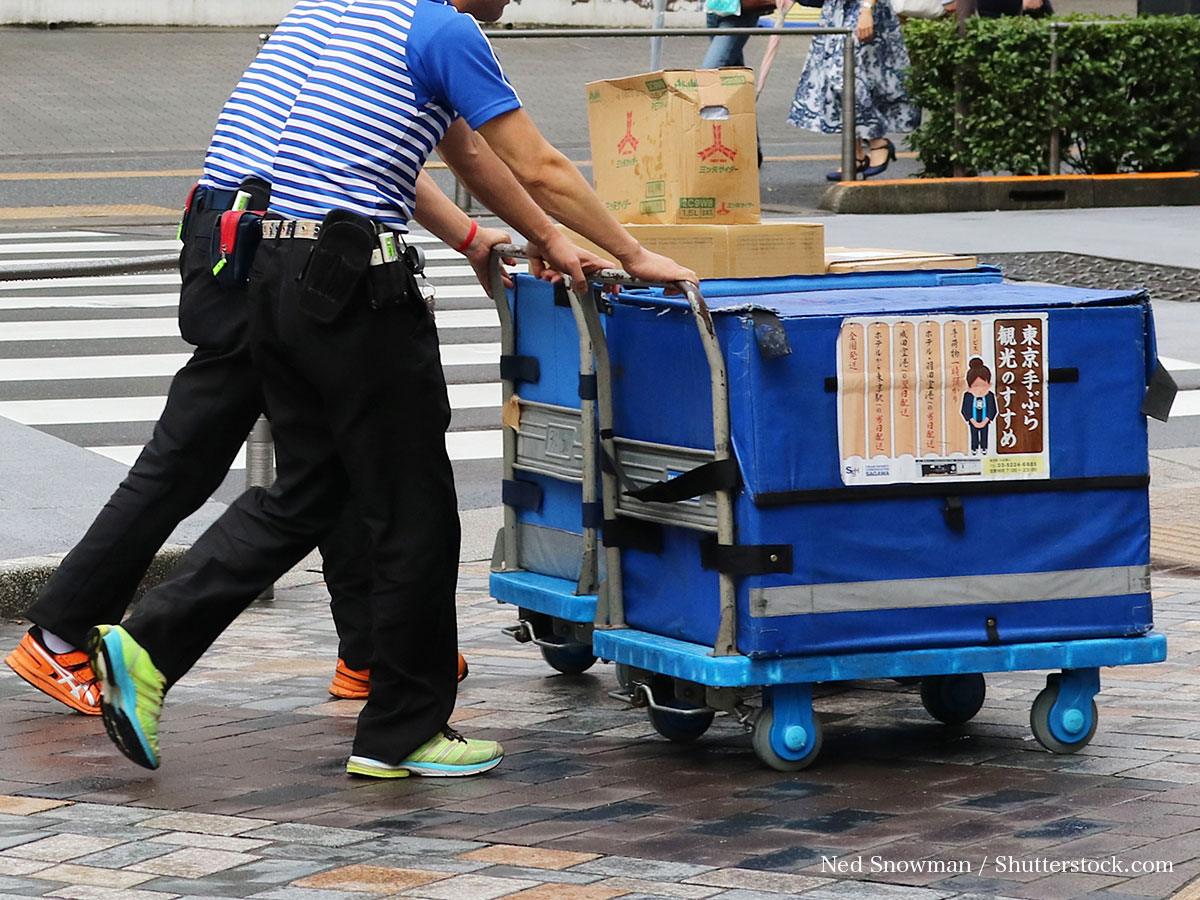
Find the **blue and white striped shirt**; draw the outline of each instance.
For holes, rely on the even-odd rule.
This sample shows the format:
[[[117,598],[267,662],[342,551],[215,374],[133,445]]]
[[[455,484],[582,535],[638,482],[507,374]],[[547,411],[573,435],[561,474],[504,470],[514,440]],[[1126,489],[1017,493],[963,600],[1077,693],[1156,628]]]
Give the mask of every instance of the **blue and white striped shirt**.
[[[212,141],[206,155],[201,186],[235,190],[247,177],[257,177],[270,182],[280,135],[308,73],[323,51],[331,33],[351,0],[300,0],[280,24],[245,73],[220,113]]]
[[[213,147],[221,153],[205,174],[221,187],[237,186],[217,179],[218,163],[231,157],[259,166],[275,144],[266,179],[272,183],[272,210],[290,218],[320,218],[331,208],[349,209],[403,231],[415,205],[415,182],[423,164],[458,114],[473,128],[522,105],[475,20],[442,0],[307,0],[296,7],[268,45],[240,83],[223,112]],[[276,112],[286,108],[288,112],[280,125]],[[340,10],[331,26],[329,12]],[[265,56],[277,58],[260,66]]]

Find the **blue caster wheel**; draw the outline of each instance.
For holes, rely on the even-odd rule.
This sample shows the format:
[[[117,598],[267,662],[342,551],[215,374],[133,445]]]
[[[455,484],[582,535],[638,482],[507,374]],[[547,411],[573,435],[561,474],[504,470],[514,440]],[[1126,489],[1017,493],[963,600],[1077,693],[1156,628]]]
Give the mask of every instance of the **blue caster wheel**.
[[[819,720],[811,717],[812,731],[800,725],[793,725],[783,729],[782,735],[772,735],[774,723],[774,711],[769,707],[764,707],[759,713],[752,726],[752,742],[755,752],[764,763],[773,769],[783,772],[801,771],[811,765],[821,750],[823,735]],[[781,738],[781,746],[775,746]]]
[[[972,719],[980,710],[984,702],[986,691],[984,676],[977,673],[930,676],[921,680],[921,696],[922,704],[932,717],[948,725],[960,725]]]
[[[1089,699],[1082,708],[1074,706],[1058,710],[1056,716],[1054,708],[1060,694],[1060,685],[1053,680],[1038,695],[1031,708],[1031,728],[1036,739],[1044,747],[1055,754],[1068,754],[1076,752],[1086,746],[1094,735],[1098,722],[1098,711],[1094,700]]]
[[[592,654],[591,645],[567,641],[563,638],[561,643],[556,643],[552,645],[541,644],[540,649],[544,659],[550,666],[562,674],[571,675],[578,675],[584,673],[596,663],[596,657]]]

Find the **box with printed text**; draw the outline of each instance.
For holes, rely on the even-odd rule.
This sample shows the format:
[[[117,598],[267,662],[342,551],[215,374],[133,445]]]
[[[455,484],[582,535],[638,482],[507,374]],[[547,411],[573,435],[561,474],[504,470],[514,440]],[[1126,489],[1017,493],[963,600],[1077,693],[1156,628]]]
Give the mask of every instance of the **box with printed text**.
[[[754,72],[746,67],[714,70],[671,70],[590,83],[587,92],[593,170],[597,193],[620,222],[650,224],[752,224],[760,222],[761,214],[757,165]]]

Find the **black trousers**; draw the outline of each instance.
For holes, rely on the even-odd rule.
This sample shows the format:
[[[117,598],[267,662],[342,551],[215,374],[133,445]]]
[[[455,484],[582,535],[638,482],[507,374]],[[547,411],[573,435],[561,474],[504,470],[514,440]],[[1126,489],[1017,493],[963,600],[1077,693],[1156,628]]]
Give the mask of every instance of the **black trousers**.
[[[323,326],[305,316],[298,302],[312,241],[282,240],[262,243],[252,278],[252,354],[271,414],[277,459],[277,481],[270,490],[250,489],[190,548],[171,579],[147,595],[124,625],[173,685],[259,592],[308,552],[341,516],[352,497],[370,534],[373,553],[371,692],[358,721],[353,753],[396,764],[445,725],[453,709],[456,690],[455,590],[459,542],[457,505],[444,436],[451,414],[431,315],[420,301],[373,311],[360,291],[338,322]]]
[[[197,349],[171,382],[165,408],[139,458],[78,544],[67,555],[27,613],[30,620],[79,647],[85,646],[87,633],[97,623],[119,623],[151,561],[178,523],[198,509],[219,487],[251,427],[264,409],[263,391],[250,359],[247,295],[225,291],[210,274],[210,233],[218,212],[195,213],[196,217],[180,257],[182,283],[179,306],[180,335]],[[369,540],[361,520],[348,513],[339,529],[322,542],[333,611],[341,642],[340,654],[354,669],[370,666],[369,621]]]

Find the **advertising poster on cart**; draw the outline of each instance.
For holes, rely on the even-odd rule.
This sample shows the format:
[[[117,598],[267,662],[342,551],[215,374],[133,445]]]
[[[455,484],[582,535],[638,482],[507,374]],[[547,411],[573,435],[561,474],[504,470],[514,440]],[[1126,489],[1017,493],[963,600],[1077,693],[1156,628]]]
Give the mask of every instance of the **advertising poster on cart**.
[[[1047,379],[1047,314],[1032,313],[1023,315],[929,315],[856,317],[843,320],[837,346],[839,451],[844,485],[890,484],[1049,478]]]

